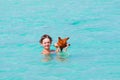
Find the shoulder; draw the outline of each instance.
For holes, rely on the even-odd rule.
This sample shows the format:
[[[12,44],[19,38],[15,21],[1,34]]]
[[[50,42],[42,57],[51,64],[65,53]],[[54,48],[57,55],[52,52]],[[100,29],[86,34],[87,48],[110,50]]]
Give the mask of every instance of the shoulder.
[[[40,51],[40,54],[44,54],[43,50],[41,53]]]
[[[57,52],[55,50],[51,50],[51,51],[49,52],[53,54]]]
[[[49,54],[51,53],[43,50],[41,53],[42,54]]]

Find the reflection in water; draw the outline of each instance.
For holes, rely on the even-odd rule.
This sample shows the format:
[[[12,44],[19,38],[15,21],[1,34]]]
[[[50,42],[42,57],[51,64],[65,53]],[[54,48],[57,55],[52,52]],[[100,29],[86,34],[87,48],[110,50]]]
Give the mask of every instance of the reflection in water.
[[[45,57],[42,58],[42,62],[48,62],[54,59],[55,57],[57,61],[63,62],[67,61],[67,60],[69,56],[70,55],[66,52],[59,52],[61,53],[47,55],[42,55]]]
[[[62,57],[58,55],[59,56],[56,56],[57,61],[63,62],[67,61],[67,58]]]
[[[68,57],[69,56],[67,52],[59,52],[56,57],[57,60],[63,62],[67,61]]]
[[[42,60],[42,62],[47,62],[52,60],[52,56],[50,55],[43,55],[44,57]]]

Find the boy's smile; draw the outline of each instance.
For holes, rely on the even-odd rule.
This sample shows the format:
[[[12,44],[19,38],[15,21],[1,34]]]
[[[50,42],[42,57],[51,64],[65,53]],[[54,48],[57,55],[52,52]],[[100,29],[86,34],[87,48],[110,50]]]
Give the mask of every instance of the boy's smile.
[[[49,49],[51,44],[50,39],[46,38],[45,38],[42,43],[42,45],[45,49]]]

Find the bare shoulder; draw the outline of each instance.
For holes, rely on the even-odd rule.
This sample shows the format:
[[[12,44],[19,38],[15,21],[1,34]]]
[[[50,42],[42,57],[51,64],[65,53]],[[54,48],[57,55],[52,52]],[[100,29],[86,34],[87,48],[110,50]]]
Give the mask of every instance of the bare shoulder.
[[[44,51],[41,51],[43,52],[39,52],[42,54],[44,54]]]
[[[55,50],[51,50],[51,53],[56,53],[56,51]]]
[[[51,53],[49,52],[44,50],[40,53],[43,54],[49,55]]]

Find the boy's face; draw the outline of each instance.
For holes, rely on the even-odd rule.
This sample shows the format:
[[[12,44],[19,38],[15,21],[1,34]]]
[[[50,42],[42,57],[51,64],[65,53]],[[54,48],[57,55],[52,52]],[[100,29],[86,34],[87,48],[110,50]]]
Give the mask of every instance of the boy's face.
[[[49,38],[45,38],[45,40],[44,38],[41,44],[45,49],[49,49],[51,44],[51,42]]]

